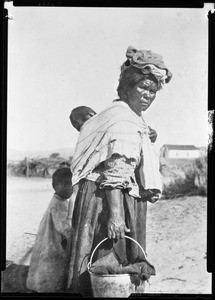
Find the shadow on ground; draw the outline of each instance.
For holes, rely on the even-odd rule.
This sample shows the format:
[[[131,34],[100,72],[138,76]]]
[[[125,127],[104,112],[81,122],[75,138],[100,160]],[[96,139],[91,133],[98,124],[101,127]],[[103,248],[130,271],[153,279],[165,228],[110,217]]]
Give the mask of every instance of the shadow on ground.
[[[30,293],[32,292],[28,290],[26,286],[26,282],[29,266],[18,264],[12,263],[14,262],[7,261],[6,266],[6,270],[5,270],[1,272],[2,282],[2,293],[8,293],[12,292],[21,293]]]

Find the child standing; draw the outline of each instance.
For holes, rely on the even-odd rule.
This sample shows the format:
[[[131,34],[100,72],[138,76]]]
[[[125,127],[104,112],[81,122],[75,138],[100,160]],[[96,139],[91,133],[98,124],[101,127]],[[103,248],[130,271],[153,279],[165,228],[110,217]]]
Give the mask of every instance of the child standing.
[[[72,192],[72,182],[71,184],[72,174],[70,168],[62,168],[55,171],[52,177],[52,185],[55,192],[49,205],[40,223],[33,249],[26,285],[28,289],[40,293],[64,292],[66,287],[66,283],[68,263],[69,239],[71,234],[71,230],[66,221],[68,210],[68,202]]]

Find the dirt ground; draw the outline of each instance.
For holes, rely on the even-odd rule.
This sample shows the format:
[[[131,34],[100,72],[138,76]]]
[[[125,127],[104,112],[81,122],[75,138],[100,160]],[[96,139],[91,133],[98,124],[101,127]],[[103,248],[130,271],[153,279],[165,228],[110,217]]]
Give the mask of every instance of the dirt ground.
[[[148,203],[147,222],[147,247],[146,251],[149,261],[156,267],[156,275],[150,278],[150,284],[146,283],[146,293],[201,294],[211,294],[211,274],[207,272],[206,265],[207,261],[206,246],[207,230],[206,226],[207,222],[207,197],[193,196],[167,200],[163,200],[154,204]],[[8,177],[7,186],[7,196],[6,259],[14,262],[3,273],[2,292],[22,291],[25,289],[24,284],[30,257],[30,252],[34,242],[38,226],[44,212],[52,196],[53,192],[50,179],[38,178],[28,178]],[[21,278],[22,284],[21,289],[17,277]],[[17,272],[17,265],[21,266]]]

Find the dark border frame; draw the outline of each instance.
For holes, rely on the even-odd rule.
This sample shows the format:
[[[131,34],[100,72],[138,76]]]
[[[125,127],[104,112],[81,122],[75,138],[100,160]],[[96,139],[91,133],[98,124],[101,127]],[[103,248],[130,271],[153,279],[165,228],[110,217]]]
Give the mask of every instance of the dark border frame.
[[[1,94],[1,190],[1,270],[5,270],[6,262],[6,177],[6,172],[7,150],[6,148],[7,136],[7,71],[8,20],[7,11],[4,7],[4,2],[0,2],[1,31],[2,35],[1,46],[2,44],[1,55],[2,65],[1,76],[2,89]],[[212,273],[212,295],[199,294],[142,294],[129,297],[134,298],[138,298],[139,297],[147,299],[159,298],[160,299],[212,299],[215,292],[215,248],[214,219],[215,205],[214,201],[215,197],[214,179],[215,175],[214,166],[214,160],[215,156],[214,151],[214,137],[213,140],[212,150],[208,154],[208,207],[207,230],[207,271]],[[215,12],[209,12],[208,17],[208,24],[209,28],[208,35],[209,40],[208,71],[208,110],[214,110],[215,96],[215,69],[214,65],[215,57]],[[214,1],[174,1],[161,1],[155,0],[135,1],[135,0],[129,5],[122,5],[108,1],[102,1],[103,7],[150,7],[169,8],[173,7],[180,8],[203,8],[205,3],[214,3]],[[48,1],[44,0],[38,1],[20,1],[13,1],[13,6],[43,6],[66,7],[81,7],[80,1],[68,1],[64,0],[54,1]],[[2,298],[18,297],[31,298],[39,297],[46,298],[70,298],[82,297],[80,294],[43,294],[1,293]],[[82,5],[85,7],[100,7],[100,5]],[[214,134],[214,121],[213,123],[213,136]]]

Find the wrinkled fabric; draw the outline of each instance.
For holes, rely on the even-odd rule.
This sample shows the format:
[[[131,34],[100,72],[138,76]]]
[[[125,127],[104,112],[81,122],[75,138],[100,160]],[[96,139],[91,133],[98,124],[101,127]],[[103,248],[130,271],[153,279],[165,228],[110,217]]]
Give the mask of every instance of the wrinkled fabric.
[[[149,50],[138,50],[135,48],[131,46],[129,46],[126,52],[126,56],[128,59],[121,67],[121,76],[124,70],[131,66],[135,66],[135,67],[140,69],[144,74],[151,73],[160,81],[164,84],[165,82],[167,83],[171,80],[172,76],[172,74],[169,69],[168,69],[164,63],[162,56]]]
[[[149,129],[143,118],[136,115],[124,101],[117,101],[100,113],[86,121],[80,133],[73,157],[71,169],[73,176],[72,181],[74,185],[84,178],[90,179],[93,171],[100,163],[109,159],[112,155],[116,153],[129,159],[134,159],[138,165],[142,157],[143,157],[142,163],[139,169],[140,184],[139,188],[150,189],[156,189],[158,193],[162,191],[161,175],[159,171],[159,154],[154,145],[149,138]],[[139,194],[133,196],[141,197]]]
[[[68,253],[71,231],[66,224],[66,219],[68,211],[68,200],[62,201],[60,197],[56,195],[54,195],[40,223],[33,249],[26,285],[28,289],[38,292],[50,293],[51,292],[61,292],[65,290],[68,267],[68,260],[69,258]]]
[[[128,274],[133,274],[138,275],[140,279],[145,280],[147,280],[151,277],[149,276],[155,275],[155,271],[154,267],[150,265],[146,262],[140,262],[142,263],[128,264],[130,265],[124,267],[122,265],[115,267],[107,265],[103,265],[95,267],[93,265],[92,268],[90,270],[93,274],[97,275],[101,275]]]
[[[102,189],[107,188],[119,188],[123,189],[128,188],[131,195],[133,194],[137,194],[139,193],[139,189],[137,189],[137,185],[134,171],[136,167],[136,163],[135,161],[131,159],[127,159],[126,157],[117,155],[113,155],[113,156],[102,164],[103,168],[99,167],[95,170],[100,174],[101,174],[97,181],[101,184],[98,186]]]
[[[110,159],[103,162],[90,173],[87,177],[87,179],[99,183],[99,189],[108,189],[112,188],[123,189],[128,189],[130,195],[136,197],[147,197],[147,200],[152,202],[152,201],[156,202],[154,198],[155,196],[158,201],[160,198],[160,191],[156,189],[149,189],[139,188],[137,181],[141,184],[139,177],[139,167],[136,162],[136,161],[132,159],[128,159],[124,156],[120,156],[119,154],[113,154]]]
[[[94,262],[90,268],[90,271],[94,274],[98,275],[117,274],[133,274],[138,275],[140,279],[144,280],[148,280],[149,279],[151,275],[155,275],[155,268],[146,260],[142,262],[137,262],[133,264],[125,263],[124,261],[124,265],[121,265],[115,256],[111,253]]]
[[[108,202],[104,190],[99,189],[98,185],[94,182],[84,179],[82,179],[79,184],[79,189],[75,204],[73,218],[73,231],[71,245],[72,243],[68,280],[68,292],[79,293],[87,296],[91,295],[92,291],[91,283],[87,267],[92,252],[98,243],[108,236],[107,227],[109,216]],[[135,198],[129,195],[128,190],[124,189],[121,191],[123,195],[124,212],[126,225],[130,230],[130,232],[126,234],[134,239],[146,250],[146,222],[147,200],[143,198]],[[130,240],[126,239],[121,239],[116,242],[114,239],[109,239],[101,244],[94,255],[92,263],[106,255],[114,253],[121,264],[124,265],[128,262],[132,264],[136,262],[141,262],[145,261],[145,257],[140,247]]]
[[[144,66],[145,67],[141,69],[143,74],[148,74],[150,73],[154,75],[158,81],[160,81],[164,84],[167,77],[166,72],[166,70],[163,70],[158,68],[152,64],[147,64]]]

